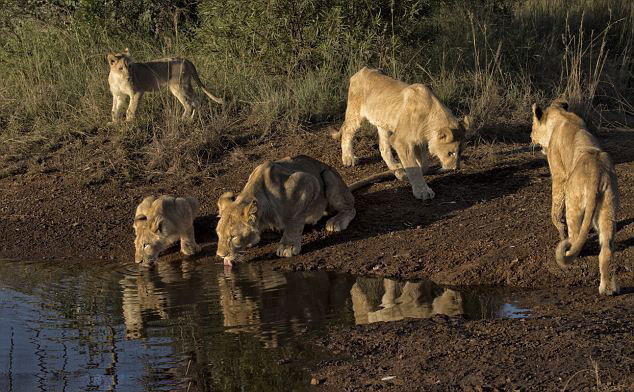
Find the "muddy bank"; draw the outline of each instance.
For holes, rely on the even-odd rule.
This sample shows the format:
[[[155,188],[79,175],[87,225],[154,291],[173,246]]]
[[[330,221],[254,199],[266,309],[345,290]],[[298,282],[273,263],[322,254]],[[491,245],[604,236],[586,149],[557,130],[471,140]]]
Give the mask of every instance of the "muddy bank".
[[[374,185],[355,193],[357,216],[346,232],[326,234],[323,223],[305,228],[302,255],[281,261],[274,255],[277,234],[266,235],[261,245],[249,252],[250,262],[273,262],[281,268],[291,270],[333,269],[358,274],[372,274],[404,278],[426,278],[445,284],[485,284],[536,288],[545,287],[593,286],[598,284],[597,256],[599,250],[596,235],[590,237],[574,270],[564,274],[552,261],[557,235],[550,221],[550,180],[547,166],[539,151],[532,151],[526,143],[527,136],[501,143],[481,142],[478,147],[469,146],[465,152],[466,168],[458,173],[428,176],[428,182],[438,196],[431,202],[414,200],[408,183],[396,180]],[[317,157],[340,170],[346,181],[351,182],[383,169],[375,137],[362,137],[357,144],[357,155],[362,158],[359,167],[347,168],[340,166],[338,142],[329,139],[325,132],[295,133],[273,137],[266,143],[244,147],[220,160],[209,171],[215,175],[180,181],[172,177],[129,182],[115,178],[90,182],[90,167],[78,169],[82,162],[73,162],[73,149],[33,159],[42,163],[29,172],[0,179],[0,234],[4,240],[0,249],[0,258],[43,259],[130,260],[133,256],[132,219],[134,208],[145,195],[164,193],[195,196],[202,202],[201,214],[196,223],[198,239],[205,245],[203,253],[195,257],[215,262],[215,228],[218,196],[226,190],[239,191],[253,168],[263,160],[303,153]],[[631,185],[634,179],[634,131],[614,131],[601,134],[601,141],[616,163],[621,197],[616,256],[620,277],[627,288],[634,280],[634,198]]]
[[[632,390],[632,385],[634,276],[634,131],[618,130],[601,132],[599,139],[616,164],[621,200],[615,258],[624,294],[615,298],[599,298],[597,259],[599,249],[596,235],[591,235],[574,269],[565,273],[556,266],[553,256],[558,237],[550,221],[550,180],[547,165],[540,152],[528,148],[528,128],[525,135],[510,134],[493,143],[485,137],[465,150],[465,168],[459,172],[426,177],[437,198],[429,202],[414,200],[408,183],[393,180],[355,192],[357,215],[346,232],[328,235],[321,224],[305,229],[301,256],[281,260],[274,256],[279,234],[265,235],[260,246],[247,253],[251,263],[271,263],[279,270],[334,270],[361,275],[378,275],[403,279],[424,278],[448,285],[500,285],[516,288],[551,289],[545,305],[536,306],[535,316],[527,320],[478,321],[437,317],[427,320],[377,324],[334,330],[319,342],[335,359],[318,364],[312,371],[326,382],[317,388],[337,390],[387,389],[392,390],[450,390],[455,389],[498,390],[561,390],[571,377],[567,390],[579,390],[580,385],[596,385],[593,363],[597,365],[604,390]],[[362,162],[355,168],[341,167],[339,146],[322,131],[272,135],[265,143],[247,145],[217,161],[206,174],[181,180],[170,177],[152,177],[131,181],[105,177],[88,163],[75,160],[77,145],[27,161],[28,170],[0,179],[0,258],[23,259],[82,259],[88,262],[118,262],[134,258],[132,220],[135,207],[146,194],[170,193],[197,197],[201,203],[201,215],[196,221],[197,238],[205,250],[193,258],[199,262],[220,263],[215,254],[216,200],[223,191],[239,191],[253,168],[263,160],[308,153],[337,168],[349,183],[384,169],[375,137],[360,137],[355,149]],[[163,258],[169,260],[182,257],[174,251]],[[392,382],[381,382],[380,377],[396,375]]]
[[[432,319],[373,324],[347,329],[334,330],[319,343],[339,358],[320,362],[313,371],[313,376],[322,382],[323,390],[342,391],[365,391],[369,390],[402,391],[420,390],[429,391],[463,390],[470,391],[577,391],[591,390],[608,391],[634,391],[634,321],[630,313],[633,295],[631,290],[625,295],[609,299],[598,299],[592,289],[563,289],[556,292],[536,291],[531,293],[533,314],[530,318],[518,320],[470,320],[437,316]],[[381,380],[386,377],[394,377],[389,380]]]

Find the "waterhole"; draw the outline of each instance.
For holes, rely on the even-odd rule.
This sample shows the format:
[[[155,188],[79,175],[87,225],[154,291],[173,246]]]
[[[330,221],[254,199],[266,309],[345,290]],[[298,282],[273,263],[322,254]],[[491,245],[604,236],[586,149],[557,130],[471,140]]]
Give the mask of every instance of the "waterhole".
[[[386,322],[409,318],[423,318],[441,314],[472,319],[527,317],[530,313],[511,297],[474,288],[445,288],[428,281],[404,282],[381,278],[367,278],[323,271],[282,273],[263,265],[246,264],[227,269],[217,264],[183,260],[159,263],[149,271],[136,265],[0,261],[0,391],[141,391],[283,390],[302,389],[309,381],[303,367],[321,355],[306,343],[308,334],[318,334],[330,326]]]

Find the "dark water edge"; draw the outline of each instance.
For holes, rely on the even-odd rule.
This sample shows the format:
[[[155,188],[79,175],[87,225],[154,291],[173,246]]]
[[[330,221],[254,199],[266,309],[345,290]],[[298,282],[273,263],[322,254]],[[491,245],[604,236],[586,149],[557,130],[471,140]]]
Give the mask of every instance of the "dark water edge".
[[[186,260],[160,262],[150,270],[131,264],[116,264],[0,261],[0,391],[146,390],[163,391],[301,390],[310,382],[305,366],[325,356],[307,342],[307,336],[322,333],[331,327],[429,317],[439,314],[476,319],[528,317],[530,311],[521,307],[513,296],[476,288],[445,288],[428,281],[404,282],[381,278],[369,278],[325,271],[281,273],[264,264],[247,264],[228,269],[218,264]]]

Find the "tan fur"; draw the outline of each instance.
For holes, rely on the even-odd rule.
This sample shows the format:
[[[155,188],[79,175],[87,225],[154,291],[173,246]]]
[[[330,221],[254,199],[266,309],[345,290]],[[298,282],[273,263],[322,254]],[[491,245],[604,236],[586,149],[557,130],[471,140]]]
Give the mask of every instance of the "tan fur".
[[[184,108],[183,119],[192,119],[199,105],[198,100],[191,83],[192,79],[198,84],[206,95],[219,104],[224,104],[223,100],[210,93],[202,83],[195,67],[189,60],[181,58],[167,58],[141,63],[132,62],[129,57],[129,52],[127,48],[119,53],[111,53],[106,56],[110,69],[108,80],[113,99],[112,112],[112,123],[120,121],[121,114],[127,96],[130,100],[126,115],[126,121],[132,121],[136,114],[141,98],[146,91],[154,91],[166,86],[179,101]]]
[[[415,197],[419,199],[432,199],[435,195],[424,180],[423,174],[428,168],[428,152],[439,159],[444,170],[459,169],[463,138],[471,120],[466,116],[462,121],[457,120],[452,113],[433,93],[427,86],[420,84],[407,84],[384,75],[380,71],[364,67],[350,78],[345,120],[339,132],[332,135],[336,139],[341,138],[342,156],[343,165],[354,166],[358,161],[353,152],[353,140],[356,131],[364,119],[378,128],[380,152],[389,169],[401,180],[406,175],[410,182]],[[392,148],[398,153],[399,163],[395,160],[392,154]]]
[[[223,194],[218,201],[220,218],[216,229],[218,237],[217,255],[223,258],[228,265],[240,258],[247,248],[258,243],[263,230],[276,230],[284,232],[276,253],[281,257],[289,257],[300,253],[302,232],[305,224],[315,224],[328,210],[337,213],[326,222],[326,230],[333,232],[345,230],[356,213],[354,206],[354,197],[337,172],[329,166],[315,159],[301,155],[292,158],[288,157],[274,162],[268,161],[258,166],[251,174],[241,193],[236,197],[230,192]]]
[[[352,305],[356,324],[362,324],[402,320],[406,318],[428,318],[438,314],[453,316],[459,315],[464,313],[463,301],[461,293],[445,287],[440,295],[435,295],[434,288],[430,282],[410,282],[400,283],[386,277],[383,281],[384,290],[378,310],[373,308],[368,297],[369,293],[363,292],[360,285],[356,282],[351,289]]]
[[[551,219],[558,231],[561,241],[556,250],[556,261],[563,267],[568,266],[579,254],[587,238],[591,225],[598,231],[601,248],[599,259],[599,266],[601,278],[599,293],[610,295],[618,293],[614,267],[611,260],[614,249],[614,237],[617,218],[618,198],[616,175],[612,164],[607,153],[603,152],[595,138],[588,132],[582,119],[567,110],[567,102],[557,101],[545,110],[533,104],[533,120],[531,138],[533,143],[541,145],[546,152],[552,179],[552,202]],[[564,220],[564,210],[568,234],[566,239]]]
[[[193,221],[198,209],[198,202],[192,198],[176,198],[169,196],[161,196],[157,198],[153,196],[148,196],[137,207],[133,226],[135,231],[135,262],[149,265],[156,261],[160,253],[180,239],[180,251],[186,255],[192,255],[200,251],[200,246],[195,242]]]

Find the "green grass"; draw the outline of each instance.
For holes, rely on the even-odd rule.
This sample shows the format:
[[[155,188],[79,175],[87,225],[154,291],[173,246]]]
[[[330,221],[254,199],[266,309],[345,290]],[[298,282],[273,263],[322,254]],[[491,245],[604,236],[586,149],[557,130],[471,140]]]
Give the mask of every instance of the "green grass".
[[[249,140],[256,140],[276,131],[290,132],[299,128],[313,128],[343,120],[348,78],[362,66],[381,67],[388,74],[408,82],[426,82],[457,115],[471,114],[480,129],[528,125],[530,103],[564,96],[570,100],[575,110],[598,126],[627,119],[632,112],[633,85],[634,4],[626,0],[588,0],[571,3],[565,0],[493,1],[405,1],[398,3],[363,5],[355,1],[329,0],[318,6],[309,1],[253,1],[248,10],[215,0],[199,0],[181,24],[172,23],[185,13],[157,0],[169,13],[124,17],[125,34],[116,28],[118,13],[130,12],[133,6],[124,1],[121,9],[102,9],[102,4],[89,1],[73,6],[33,6],[26,13],[8,5],[0,14],[0,61],[3,67],[3,81],[0,87],[0,152],[6,161],[17,162],[34,154],[74,145],[90,147],[77,156],[77,161],[122,177],[144,177],[204,171],[207,164]],[[228,101],[224,108],[205,100],[200,115],[193,123],[180,122],[181,106],[168,92],[145,94],[136,123],[126,126],[108,127],[111,102],[107,81],[106,53],[130,47],[132,58],[138,61],[175,55],[191,58],[208,88]],[[51,13],[64,18],[45,17]]]

